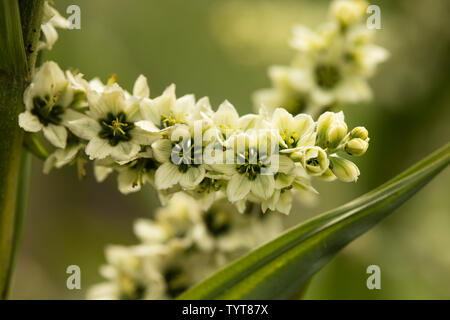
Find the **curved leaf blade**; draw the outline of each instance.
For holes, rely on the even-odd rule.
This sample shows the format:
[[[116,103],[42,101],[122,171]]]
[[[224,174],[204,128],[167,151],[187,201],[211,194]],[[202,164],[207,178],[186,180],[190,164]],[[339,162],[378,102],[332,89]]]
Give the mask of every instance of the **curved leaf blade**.
[[[334,256],[342,248],[375,225],[412,196],[448,165],[450,161],[450,143],[381,186],[370,192],[342,206],[303,223],[289,230],[280,236],[246,255],[182,294],[178,299],[288,299]]]

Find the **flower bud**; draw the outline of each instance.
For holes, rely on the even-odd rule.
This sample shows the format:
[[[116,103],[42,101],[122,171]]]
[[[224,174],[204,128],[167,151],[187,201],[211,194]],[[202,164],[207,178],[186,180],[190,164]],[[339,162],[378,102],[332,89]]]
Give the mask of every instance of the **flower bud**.
[[[324,150],[319,147],[308,147],[304,152],[302,162],[304,168],[309,175],[318,176],[323,174],[327,170],[329,166],[329,162],[328,157]]]
[[[356,156],[360,156],[364,154],[367,150],[369,145],[367,141],[360,138],[355,138],[348,141],[345,145],[345,151],[350,155]]]
[[[364,127],[356,127],[350,132],[350,136],[353,140],[353,138],[359,138],[363,140],[366,140],[368,137],[368,132],[366,128]]]
[[[361,20],[364,16],[366,9],[368,5],[366,1],[362,0],[349,1],[347,0],[337,0],[332,2],[330,9],[332,16],[336,19],[343,25],[347,26],[356,23]]]
[[[358,178],[360,172],[357,166],[352,162],[348,160],[342,158],[336,157],[330,157],[330,159],[331,163],[330,168],[337,178],[342,181],[347,182],[355,182]]]
[[[344,116],[342,112],[336,113],[330,112],[326,112],[320,116],[318,120],[317,137],[317,145],[323,148],[334,148],[338,146],[347,133],[347,126],[344,120]]]
[[[328,146],[332,148],[334,148],[338,146],[347,133],[347,126],[345,122],[341,121],[337,122],[336,122],[331,125],[327,132],[327,136]]]

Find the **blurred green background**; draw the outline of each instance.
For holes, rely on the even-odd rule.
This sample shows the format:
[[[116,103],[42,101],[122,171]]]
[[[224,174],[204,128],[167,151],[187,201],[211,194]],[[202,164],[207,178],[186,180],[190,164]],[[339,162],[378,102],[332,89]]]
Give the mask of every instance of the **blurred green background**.
[[[89,79],[98,75],[104,82],[110,74],[117,73],[119,84],[130,90],[135,79],[141,72],[149,78],[152,96],[158,95],[172,82],[177,83],[177,94],[196,93],[197,99],[208,94],[215,108],[223,99],[229,99],[242,114],[252,111],[250,96],[255,89],[269,86],[266,70],[270,64],[287,64],[294,53],[287,46],[292,25],[299,23],[314,27],[326,18],[328,1],[268,0],[134,0],[122,1],[100,0],[75,2],[81,7],[81,30],[61,31],[59,40],[51,52],[45,52],[44,60],[56,60],[62,67],[79,69]],[[450,4],[448,0],[423,1],[419,0],[387,1],[372,1],[381,7],[382,29],[377,32],[377,42],[391,51],[391,59],[382,65],[371,82],[376,97],[371,104],[358,106],[343,106],[349,126],[364,125],[370,130],[371,144],[367,155],[356,161],[362,172],[357,184],[333,183],[315,183],[321,194],[316,207],[297,204],[285,223],[289,225],[346,202],[379,185],[450,140],[450,96],[448,72],[450,63],[450,22],[448,18]],[[77,180],[75,169],[71,167],[55,171],[47,176],[42,174],[42,162],[35,160],[29,214],[23,246],[20,255],[12,293],[14,299],[83,299],[88,286],[101,280],[97,269],[104,261],[103,248],[107,243],[130,244],[136,242],[132,232],[132,221],[138,217],[149,217],[158,205],[154,192],[149,187],[139,194],[123,196],[117,190],[114,178],[98,185],[91,175],[83,181]],[[315,276],[306,295],[307,299],[415,299],[450,299],[450,172],[448,168],[391,217],[350,245]],[[80,265],[82,275],[82,289],[69,291],[66,287],[66,267],[72,264]],[[381,290],[368,290],[366,286],[366,268],[372,264],[381,266]],[[55,5],[62,15],[67,16],[66,9],[74,1],[58,0]]]

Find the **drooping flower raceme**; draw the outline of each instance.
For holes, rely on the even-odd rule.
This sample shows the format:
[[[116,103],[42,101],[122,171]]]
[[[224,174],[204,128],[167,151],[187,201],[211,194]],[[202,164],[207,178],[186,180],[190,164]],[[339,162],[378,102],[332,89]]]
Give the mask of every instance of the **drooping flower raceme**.
[[[319,26],[317,30],[312,30],[304,26],[295,26],[294,35],[290,44],[296,51],[296,55],[289,66],[273,66],[269,68],[269,74],[272,84],[272,88],[259,90],[254,95],[255,106],[258,110],[262,104],[271,109],[282,107],[295,114],[305,112],[317,117],[322,109],[335,107],[342,104],[369,101],[372,95],[367,81],[374,73],[377,65],[387,59],[389,52],[373,43],[374,31],[367,28],[364,18],[368,4],[363,0],[334,0],[330,7],[330,20]]]
[[[256,246],[275,237],[282,230],[281,217],[276,215],[264,215],[254,206],[244,214],[233,214],[231,205],[224,203],[217,203],[205,212],[197,200],[182,193],[178,193],[168,202],[167,206],[158,209],[154,220],[146,219],[138,219],[134,226],[135,233],[140,240],[139,244],[131,246],[108,246],[105,251],[108,264],[100,268],[101,274],[106,278],[106,282],[94,285],[88,291],[88,298],[93,299],[172,299],[194,284],[216,271],[222,266],[247,252]]]
[[[86,82],[80,73],[64,72],[53,62],[46,62],[36,73],[24,96],[26,109],[19,117],[20,126],[30,132],[43,131],[45,137],[58,148],[47,160],[44,167],[45,172],[75,162],[84,176],[83,163],[93,159],[97,180],[102,181],[113,172],[117,172],[119,189],[123,194],[140,190],[145,183],[149,182],[157,189],[163,204],[175,193],[182,191],[198,199],[206,210],[217,199],[225,197],[242,212],[250,202],[262,205],[262,209],[290,213],[293,193],[316,192],[311,185],[311,176],[327,180],[356,181],[360,171],[351,161],[343,159],[341,155],[360,156],[366,152],[369,140],[367,130],[360,126],[349,132],[342,113],[326,112],[316,122],[307,114],[292,115],[284,109],[278,108],[271,114],[262,109],[259,113],[240,116],[232,104],[226,101],[214,112],[207,97],[197,101],[193,95],[176,97],[174,85],[169,86],[159,97],[149,98],[150,90],[144,75],[138,78],[131,94],[122,88],[111,77],[106,85],[97,80]]]

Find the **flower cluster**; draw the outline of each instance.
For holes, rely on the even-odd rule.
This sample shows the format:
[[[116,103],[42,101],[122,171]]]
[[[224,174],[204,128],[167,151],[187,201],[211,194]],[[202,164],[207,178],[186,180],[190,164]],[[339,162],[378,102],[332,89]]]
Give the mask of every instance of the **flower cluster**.
[[[159,191],[163,203],[172,195],[182,190],[195,197],[207,208],[217,199],[225,196],[243,212],[247,201],[260,203],[264,211],[268,209],[285,213],[290,211],[293,192],[307,190],[315,192],[310,183],[310,177],[315,176],[330,180],[337,178],[343,181],[356,181],[359,171],[353,163],[340,157],[337,153],[358,156],[364,154],[368,146],[367,130],[358,127],[349,132],[342,113],[325,112],[316,123],[308,114],[293,116],[284,109],[278,108],[270,115],[262,109],[259,114],[239,115],[233,106],[226,100],[214,113],[207,97],[198,100],[192,95],[176,97],[174,84],[170,86],[159,96],[150,99],[150,91],[145,77],[141,75],[136,81],[132,94],[121,88],[112,77],[105,85],[97,79],[87,82],[82,75],[69,70],[64,73],[55,62],[46,62],[37,71],[32,82],[25,92],[24,97],[26,109],[19,117],[19,125],[28,132],[43,132],[44,137],[57,148],[47,159],[44,166],[45,173],[73,162],[83,164],[87,159],[94,160],[96,178],[102,182],[113,170],[118,173],[119,190],[124,193],[137,192],[148,181]]]
[[[271,109],[282,107],[295,114],[305,112],[314,116],[320,114],[321,110],[332,108],[345,103],[356,103],[370,100],[372,95],[367,81],[374,73],[377,65],[387,59],[389,53],[383,48],[373,44],[374,30],[367,28],[365,20],[365,15],[368,5],[365,0],[334,0],[330,7],[330,19],[315,30],[299,25],[294,28],[294,35],[290,43],[291,47],[297,52],[290,66],[273,66],[269,68],[269,76],[272,83],[272,88],[259,90],[253,96],[256,108],[263,105]]]
[[[88,292],[88,299],[168,299],[174,298],[191,286],[211,274],[225,264],[249,251],[256,246],[275,237],[282,230],[281,217],[274,215],[262,215],[255,207],[244,214],[230,214],[231,208],[225,203],[214,205],[204,213],[197,200],[179,192],[171,199],[166,207],[158,209],[154,220],[140,219],[135,223],[134,230],[141,243],[131,246],[107,246],[106,251],[107,265],[101,267],[100,272],[108,281],[92,286]]]
[[[169,86],[161,95],[151,99],[146,77],[141,76],[136,80],[132,94],[121,88],[112,77],[105,85],[97,79],[87,82],[82,75],[69,70],[64,73],[55,62],[46,62],[37,71],[32,82],[25,92],[24,97],[26,109],[19,117],[19,125],[28,132],[42,132],[46,139],[57,148],[47,159],[44,166],[44,172],[75,162],[81,165],[89,159],[94,161],[96,179],[102,181],[113,171],[117,171],[119,190],[124,194],[137,191],[148,181],[159,191],[163,203],[172,195],[180,191],[188,193],[198,199],[206,210],[217,198],[226,197],[243,212],[247,201],[260,203],[264,211],[268,209],[285,213],[290,211],[293,192],[307,190],[315,192],[310,183],[310,177],[314,176],[330,180],[337,178],[343,181],[356,181],[359,174],[358,168],[351,162],[340,157],[337,153],[358,156],[364,154],[368,146],[367,130],[359,126],[349,132],[342,113],[325,112],[316,123],[311,116],[304,114],[293,116],[284,109],[278,108],[270,115],[262,109],[259,114],[239,115],[234,107],[227,101],[223,102],[214,113],[207,97],[198,100],[192,95],[176,97],[174,85]]]

